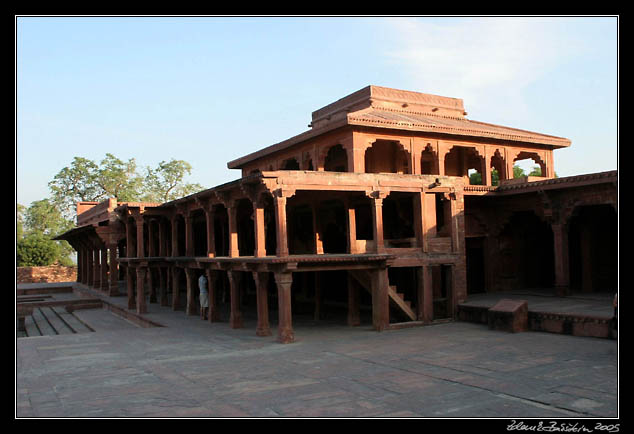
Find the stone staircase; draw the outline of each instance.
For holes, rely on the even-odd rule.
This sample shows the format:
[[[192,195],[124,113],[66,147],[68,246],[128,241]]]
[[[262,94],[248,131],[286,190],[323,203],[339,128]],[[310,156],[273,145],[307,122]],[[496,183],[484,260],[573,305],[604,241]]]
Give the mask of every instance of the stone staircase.
[[[416,321],[417,317],[416,313],[412,307],[412,302],[404,299],[404,294],[397,291],[397,287],[394,285],[389,285],[388,292],[390,302],[390,306],[396,309],[405,315],[411,321]],[[364,288],[371,293],[371,278],[369,272],[365,270],[348,270],[348,273]]]

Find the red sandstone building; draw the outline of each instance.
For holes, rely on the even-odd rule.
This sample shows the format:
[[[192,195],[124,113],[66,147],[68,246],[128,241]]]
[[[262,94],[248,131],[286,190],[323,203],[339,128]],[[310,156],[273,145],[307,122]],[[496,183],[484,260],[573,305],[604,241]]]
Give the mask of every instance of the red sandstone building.
[[[315,111],[308,131],[228,163],[228,168],[241,170],[242,178],[168,203],[118,203],[113,199],[100,203],[78,203],[76,228],[58,237],[69,241],[78,253],[78,282],[118,295],[120,279],[126,283],[129,310],[147,312],[147,300],[197,315],[197,279],[203,272],[208,276],[210,298],[209,321],[219,321],[222,304],[227,305],[231,328],[243,327],[243,311],[252,306],[257,313],[257,335],[270,336],[269,311],[277,312],[278,338],[283,343],[294,341],[292,318],[295,311],[321,317],[326,304],[346,310],[348,325],[360,325],[365,311],[375,330],[454,318],[458,304],[474,293],[523,288],[554,288],[561,296],[572,292],[617,291],[617,171],[612,171],[555,179],[554,150],[571,146],[569,139],[469,120],[461,99],[369,86]],[[513,179],[513,164],[529,157],[540,167],[543,176]],[[482,185],[469,185],[469,171],[481,174]],[[499,185],[493,185],[493,170],[499,175]]]

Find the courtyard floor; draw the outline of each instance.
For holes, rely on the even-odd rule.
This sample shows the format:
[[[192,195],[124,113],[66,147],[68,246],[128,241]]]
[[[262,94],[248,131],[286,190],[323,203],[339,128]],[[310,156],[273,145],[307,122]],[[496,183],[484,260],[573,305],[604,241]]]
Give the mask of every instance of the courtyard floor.
[[[272,337],[256,337],[254,318],[246,315],[244,329],[230,329],[228,322],[212,323],[151,303],[146,317],[166,327],[141,328],[123,319],[112,320],[105,309],[74,312],[93,327],[91,331],[16,339],[16,417],[267,417],[336,417],[369,418],[377,417],[478,418],[599,418],[618,416],[618,341],[534,332],[513,334],[488,330],[487,326],[461,322],[448,323],[376,333],[367,324],[353,328],[336,321],[316,322],[307,317],[293,316],[296,342],[285,346],[276,342],[276,324],[272,321]],[[112,302],[123,303],[126,297],[114,297]]]

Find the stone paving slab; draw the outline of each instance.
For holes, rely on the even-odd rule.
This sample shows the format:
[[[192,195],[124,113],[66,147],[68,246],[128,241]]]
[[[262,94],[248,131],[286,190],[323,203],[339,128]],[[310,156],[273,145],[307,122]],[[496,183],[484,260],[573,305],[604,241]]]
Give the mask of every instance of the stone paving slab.
[[[275,334],[270,337],[255,337],[255,323],[247,318],[244,329],[231,329],[227,323],[211,323],[150,303],[150,317],[166,327],[101,330],[94,333],[21,338],[16,341],[16,417],[412,417],[618,417],[618,341],[533,332],[513,334],[488,330],[487,326],[460,322],[377,333],[364,326],[351,328],[344,325],[319,325],[299,318],[295,323],[297,342],[287,345],[277,344]]]

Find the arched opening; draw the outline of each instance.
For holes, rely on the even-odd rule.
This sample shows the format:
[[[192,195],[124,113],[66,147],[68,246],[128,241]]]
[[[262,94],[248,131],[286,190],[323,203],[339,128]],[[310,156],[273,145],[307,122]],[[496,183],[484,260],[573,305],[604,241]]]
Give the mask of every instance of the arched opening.
[[[499,181],[507,179],[505,160],[497,149],[494,154],[491,158],[490,165],[491,169],[491,185],[495,186],[499,185]]]
[[[290,158],[288,159],[283,161],[280,170],[300,170],[300,165],[296,158]]]
[[[373,145],[366,150],[365,155],[365,173],[390,173],[409,174],[411,173],[409,161],[409,152],[405,151],[401,145],[397,142],[382,140],[377,140]]]
[[[569,224],[569,237],[570,288],[575,291],[588,292],[616,292],[618,283],[618,248],[617,213],[611,205],[592,205],[590,206],[581,206],[575,210]]]
[[[341,172],[347,172],[348,168],[348,158],[346,150],[344,149],[342,145],[338,144],[338,145],[333,146],[329,149],[325,158],[324,167],[324,171]]]
[[[218,204],[213,206],[214,224],[214,239],[216,256],[229,256],[229,239],[228,216],[227,208],[223,204]]]
[[[520,152],[514,160],[513,171],[513,178],[518,178],[524,176],[546,177],[546,168],[545,164],[541,159],[538,154],[529,152]]]
[[[483,157],[481,157],[475,148],[470,148],[458,146],[454,146],[445,157],[445,174],[448,176],[452,176],[469,177],[469,183],[473,185],[475,184],[479,185],[483,183],[482,169],[483,165]]]
[[[421,174],[428,175],[435,175],[439,174],[436,154],[431,146],[432,145],[427,145],[421,154]]]

